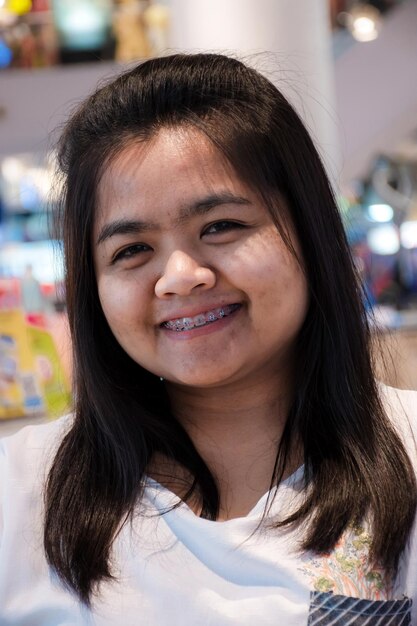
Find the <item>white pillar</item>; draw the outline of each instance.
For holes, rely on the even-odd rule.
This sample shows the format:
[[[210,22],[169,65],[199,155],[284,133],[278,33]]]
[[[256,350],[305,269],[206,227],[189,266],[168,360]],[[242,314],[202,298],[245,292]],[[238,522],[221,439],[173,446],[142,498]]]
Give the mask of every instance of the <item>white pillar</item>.
[[[170,0],[171,14],[171,50],[200,52],[205,51],[218,51],[239,56],[263,73],[282,90],[299,112],[311,132],[322,155],[332,180],[337,182],[340,168],[339,132],[335,102],[333,67],[331,52],[331,37],[328,10],[328,0]]]

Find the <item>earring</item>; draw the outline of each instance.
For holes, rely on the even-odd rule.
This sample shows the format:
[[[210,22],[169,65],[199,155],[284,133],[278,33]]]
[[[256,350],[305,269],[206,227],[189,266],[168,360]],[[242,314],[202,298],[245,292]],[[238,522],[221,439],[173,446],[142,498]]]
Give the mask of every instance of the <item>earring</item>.
[[[159,377],[159,378],[162,383],[165,379],[163,377]]]

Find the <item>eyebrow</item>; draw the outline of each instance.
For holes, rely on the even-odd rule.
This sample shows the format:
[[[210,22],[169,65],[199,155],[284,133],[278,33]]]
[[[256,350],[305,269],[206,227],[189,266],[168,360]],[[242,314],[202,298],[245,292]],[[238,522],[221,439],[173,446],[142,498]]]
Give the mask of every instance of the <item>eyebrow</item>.
[[[224,193],[214,194],[193,203],[181,209],[178,216],[175,221],[180,224],[196,216],[201,216],[206,214],[211,210],[219,206],[227,204],[246,205],[252,204],[249,200],[245,198],[225,191]],[[151,231],[156,231],[160,230],[160,224],[153,222],[146,222],[138,220],[120,219],[105,224],[100,231],[97,240],[97,245],[116,235],[138,234]]]

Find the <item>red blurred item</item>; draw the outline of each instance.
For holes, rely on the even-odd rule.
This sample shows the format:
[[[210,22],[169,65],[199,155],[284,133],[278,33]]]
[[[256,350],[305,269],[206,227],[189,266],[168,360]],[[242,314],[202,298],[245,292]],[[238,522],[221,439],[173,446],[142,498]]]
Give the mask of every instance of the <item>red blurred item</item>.
[[[31,11],[34,12],[50,11],[50,5],[49,0],[32,0],[32,7]]]
[[[18,279],[9,278],[7,279],[0,279],[0,310],[5,309],[9,309],[18,308],[20,305],[20,290],[19,283]]]
[[[29,313],[27,314],[26,315],[26,320],[29,324],[42,328],[46,328],[47,326],[45,315],[40,313]]]

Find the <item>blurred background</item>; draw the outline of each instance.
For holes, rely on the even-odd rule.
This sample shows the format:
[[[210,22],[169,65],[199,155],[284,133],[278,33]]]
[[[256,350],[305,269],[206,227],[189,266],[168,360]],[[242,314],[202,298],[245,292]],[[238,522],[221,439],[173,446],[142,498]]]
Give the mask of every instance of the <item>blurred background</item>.
[[[59,415],[71,406],[71,352],[66,321],[62,262],[59,243],[50,239],[47,214],[53,210],[59,188],[53,177],[55,162],[54,144],[64,121],[75,106],[99,84],[139,60],[174,51],[222,51],[243,57],[277,84],[297,108],[314,137],[334,185],[351,248],[366,289],[368,310],[375,313],[375,332],[393,356],[379,375],[386,381],[397,386],[417,388],[417,0],[154,0],[0,0],[0,420],[0,435],[24,423],[24,418],[32,420]]]

